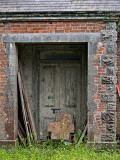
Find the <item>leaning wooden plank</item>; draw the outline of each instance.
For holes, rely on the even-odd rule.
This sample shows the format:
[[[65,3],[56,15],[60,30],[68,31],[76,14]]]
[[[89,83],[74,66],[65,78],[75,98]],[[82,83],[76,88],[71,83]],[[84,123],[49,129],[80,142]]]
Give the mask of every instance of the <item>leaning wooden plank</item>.
[[[36,130],[35,126],[34,121],[30,107],[29,99],[28,96],[26,87],[25,83],[24,76],[22,68],[22,65],[20,59],[19,60],[19,71],[21,75],[22,82],[23,88],[23,93],[25,102],[26,106],[25,104],[27,112],[30,123],[30,127],[32,131],[32,135],[33,135],[35,141],[37,141]]]
[[[18,128],[21,132],[24,138],[26,138],[26,134],[22,126],[22,125],[18,119]]]
[[[28,131],[30,136],[30,140],[34,141],[33,140],[33,137],[32,126],[30,122],[30,117],[27,109],[27,105],[25,100],[24,95],[23,82],[21,85],[22,88],[24,101],[25,107],[24,109],[26,117],[26,122],[27,120],[26,124],[28,128]]]
[[[77,147],[78,148],[86,132],[88,127],[88,124],[87,124],[80,138],[78,142]]]
[[[29,116],[28,109],[27,109],[27,104],[26,104],[26,101],[24,100],[24,103],[25,103],[25,114],[26,114],[26,119],[27,119],[27,126],[28,126],[28,130],[29,130],[30,135],[34,135],[32,134],[32,125],[31,125],[30,116]],[[24,96],[24,94],[23,95]],[[24,89],[23,89],[24,90]],[[23,92],[24,92],[24,91]],[[25,99],[25,98],[24,99]]]
[[[23,137],[22,133],[20,129],[18,129],[18,136],[25,147],[26,147],[26,142],[24,136]]]
[[[37,140],[35,127],[32,115],[29,102],[26,88],[23,74],[22,68],[19,62],[19,68],[21,76],[22,82],[23,93],[25,104],[25,108],[26,110],[25,111],[27,116],[28,124],[27,125],[29,126],[29,130],[33,137],[35,141]]]
[[[26,147],[26,135],[24,130],[19,120],[18,121],[18,136],[25,147]]]
[[[30,140],[29,131],[28,129],[26,116],[25,111],[25,107],[24,100],[23,96],[21,82],[22,84],[20,74],[18,71],[18,82],[20,94],[21,102],[23,114],[24,121],[25,127],[27,134],[27,139],[29,144],[31,144]]]
[[[24,110],[26,117],[26,126],[27,124],[29,134],[32,135],[32,131],[30,121],[29,115],[27,111],[27,107],[24,99]],[[22,89],[22,93],[24,92],[23,89],[24,91],[22,83],[21,85]],[[24,98],[24,93],[23,95],[23,100]]]

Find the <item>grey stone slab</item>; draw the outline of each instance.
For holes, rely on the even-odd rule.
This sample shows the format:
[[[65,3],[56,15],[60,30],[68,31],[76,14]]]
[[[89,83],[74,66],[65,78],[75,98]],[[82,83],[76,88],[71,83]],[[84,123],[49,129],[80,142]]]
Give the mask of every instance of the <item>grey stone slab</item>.
[[[107,102],[105,103],[112,102],[116,102],[116,95],[114,94],[101,94],[101,102]]]
[[[17,111],[18,107],[17,94],[17,72],[18,68],[17,61],[18,57],[17,59],[17,53],[15,43],[7,43],[6,46],[6,54],[8,54],[8,68],[7,66],[6,71],[5,73],[8,78],[8,82],[6,86],[5,87],[5,92],[8,99],[8,100],[5,104],[5,108],[7,112],[8,119],[9,121],[7,125],[8,125],[7,132],[8,132],[8,136],[10,136],[9,131],[10,130],[11,130],[12,134],[13,137],[16,138],[17,138],[17,131],[18,123],[18,119],[17,114],[18,116],[18,109]],[[13,124],[14,126],[14,127],[12,126]],[[12,131],[11,128],[13,129]]]
[[[104,142],[110,142],[115,141],[116,137],[115,134],[102,134],[101,137],[101,141]]]
[[[107,43],[107,53],[110,54],[116,54],[117,50],[117,44],[114,42],[111,42]]]
[[[114,55],[110,55],[106,54],[108,55],[102,55],[101,60],[101,65],[106,66],[115,66],[115,56]]]
[[[108,22],[106,25],[106,29],[109,30],[116,30],[116,23],[114,22]]]
[[[95,135],[97,129],[97,125],[93,124],[89,124],[88,128],[89,132],[88,137],[88,141],[94,141]]]
[[[107,133],[115,133],[116,132],[115,125],[113,124],[108,124],[106,125]]]
[[[102,84],[115,84],[115,78],[117,77],[111,76],[101,76],[101,80]]]
[[[109,111],[116,111],[116,104],[114,103],[108,103],[106,108],[108,112]]]
[[[116,86],[114,85],[107,85],[107,93],[112,93],[116,94]]]
[[[114,123],[115,121],[115,112],[101,112],[101,117],[102,123],[111,124],[111,123],[115,125]]]
[[[114,67],[107,67],[107,75],[115,76],[116,75],[116,71]]]
[[[20,42],[25,42],[29,43],[30,41],[30,43],[35,42],[96,42],[96,41],[98,42],[100,38],[100,34],[98,33],[70,33],[50,33],[36,34],[38,33],[34,34],[30,34],[30,33],[28,34],[3,34],[2,37],[2,41],[5,42],[10,42],[8,43],[14,42],[12,43],[17,42],[15,43]]]
[[[104,42],[115,42],[117,39],[117,34],[116,30],[101,30],[101,41]]]

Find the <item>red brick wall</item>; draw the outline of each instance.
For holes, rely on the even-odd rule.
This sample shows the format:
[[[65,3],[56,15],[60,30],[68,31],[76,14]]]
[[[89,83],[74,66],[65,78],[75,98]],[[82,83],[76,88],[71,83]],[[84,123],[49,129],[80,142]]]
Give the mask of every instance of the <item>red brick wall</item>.
[[[52,22],[52,24],[49,22],[17,22],[11,22],[9,23],[0,23],[0,34],[3,33],[63,33],[80,32],[78,33],[83,32],[100,32],[100,30],[105,29],[105,24],[102,22]]]
[[[117,46],[117,69],[118,67],[117,78],[120,86],[120,31],[118,35]],[[117,95],[117,134],[120,134],[120,100],[118,96],[118,93]]]
[[[4,122],[5,123],[0,123],[0,129],[1,127],[0,134],[0,139],[6,139],[6,134],[7,136],[6,129],[7,123],[9,123],[9,117],[7,117],[7,114],[5,110],[5,102],[7,101],[7,97],[5,93],[5,85],[6,85],[8,81],[7,77],[5,73],[7,65],[8,65],[8,61],[7,59],[8,57],[5,52],[5,44],[2,43],[2,34],[5,33],[78,33],[76,32],[83,33],[92,33],[101,32],[99,31],[105,29],[105,23],[101,22],[79,22],[81,21],[75,22],[56,22],[56,21],[52,23],[48,22],[3,22],[5,23],[0,22],[0,122]],[[99,67],[99,72],[101,75],[103,71],[104,73],[104,67]],[[12,134],[10,138],[9,136],[9,139],[13,139],[13,138]],[[100,88],[99,92],[101,90],[101,86],[99,86],[98,89]],[[100,51],[97,58],[99,59],[99,54],[101,54]],[[14,124],[10,124],[12,125],[11,128],[14,127]],[[99,74],[98,77],[99,79]]]
[[[95,101],[95,102],[97,105],[97,110],[98,111],[94,112],[95,122],[93,123],[97,124],[97,129],[95,137],[95,141],[98,142],[102,141],[101,140],[101,133],[103,133],[104,134],[106,130],[106,124],[102,124],[101,121],[101,111],[106,111],[106,104],[105,102],[101,102],[100,99],[101,94],[106,93],[106,86],[105,84],[101,84],[101,77],[102,75],[106,75],[106,66],[101,66],[101,62],[100,60],[102,55],[105,54],[106,54],[106,44],[104,43],[98,42],[98,54],[95,54],[94,57],[94,64],[97,68],[98,72],[96,76],[95,77],[95,78],[94,82],[96,86],[97,84],[97,91],[94,97]]]

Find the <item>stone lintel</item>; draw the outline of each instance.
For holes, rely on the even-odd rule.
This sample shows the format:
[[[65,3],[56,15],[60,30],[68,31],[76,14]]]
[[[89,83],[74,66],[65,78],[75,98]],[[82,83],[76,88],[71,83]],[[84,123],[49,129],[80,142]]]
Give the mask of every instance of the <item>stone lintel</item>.
[[[100,39],[100,33],[40,33],[42,34],[38,33],[29,34],[31,33],[26,33],[24,34],[2,34],[2,39],[3,43],[7,43],[5,42],[12,43],[10,42],[17,43],[36,43],[40,42],[41,43],[46,42],[44,43],[55,42],[98,42]]]

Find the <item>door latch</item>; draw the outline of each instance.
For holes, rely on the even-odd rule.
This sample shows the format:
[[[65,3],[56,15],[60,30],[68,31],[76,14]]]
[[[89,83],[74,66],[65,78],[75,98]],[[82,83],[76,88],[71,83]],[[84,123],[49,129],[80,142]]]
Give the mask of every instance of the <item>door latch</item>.
[[[55,111],[60,111],[62,109],[57,108],[54,108],[50,109],[54,112],[52,113],[55,114]]]

